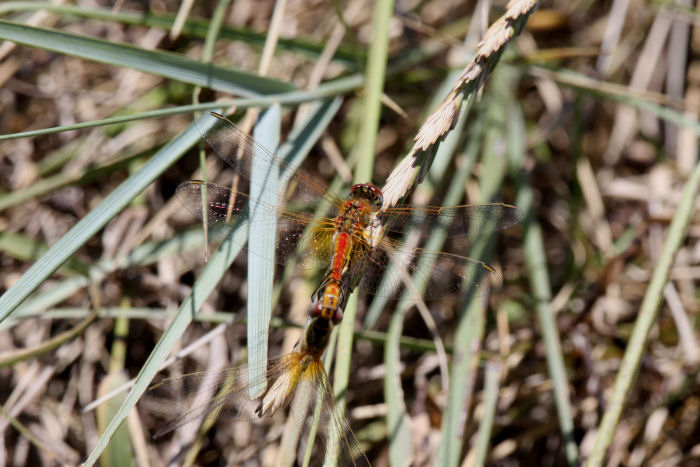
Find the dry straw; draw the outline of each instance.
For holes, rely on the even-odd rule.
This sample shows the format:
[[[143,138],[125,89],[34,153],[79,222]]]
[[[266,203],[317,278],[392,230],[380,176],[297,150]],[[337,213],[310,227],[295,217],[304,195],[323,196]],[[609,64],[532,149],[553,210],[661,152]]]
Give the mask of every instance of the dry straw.
[[[430,160],[439,144],[454,127],[462,111],[481,87],[489,73],[493,70],[505,48],[513,37],[517,36],[524,26],[529,16],[539,4],[540,0],[511,0],[508,4],[504,15],[491,25],[478,45],[475,55],[456,81],[448,95],[426,120],[419,130],[414,140],[414,146],[389,176],[383,190],[385,207],[393,206],[407,193],[414,183],[420,183],[430,164]]]

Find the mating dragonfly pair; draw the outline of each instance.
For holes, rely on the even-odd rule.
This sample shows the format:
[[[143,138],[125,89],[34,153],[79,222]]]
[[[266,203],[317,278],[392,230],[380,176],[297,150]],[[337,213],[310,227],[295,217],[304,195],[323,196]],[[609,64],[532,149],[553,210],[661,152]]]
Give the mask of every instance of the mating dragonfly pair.
[[[425,238],[435,227],[443,229],[448,238],[466,237],[506,228],[518,222],[520,217],[516,208],[505,204],[466,205],[449,207],[383,206],[382,192],[372,184],[354,184],[346,200],[332,193],[316,178],[276,157],[224,117],[213,113],[198,122],[204,138],[217,155],[249,182],[251,192],[262,193],[271,177],[282,186],[277,203],[264,201],[241,191],[197,180],[185,182],[178,187],[177,196],[193,215],[213,226],[247,219],[252,214],[257,222],[268,223],[276,232],[275,249],[258,249],[249,245],[249,253],[283,265],[293,256],[298,269],[326,269],[321,284],[312,296],[308,322],[302,337],[292,352],[269,362],[263,384],[267,390],[252,400],[247,392],[250,386],[245,366],[214,373],[198,373],[168,380],[153,387],[152,392],[179,390],[185,397],[196,393],[204,386],[215,389],[218,393],[205,403],[190,409],[155,434],[160,436],[182,425],[211,413],[229,415],[236,419],[256,419],[274,414],[281,407],[291,404],[291,414],[301,427],[320,407],[320,418],[313,450],[315,459],[331,459],[340,465],[368,464],[335,400],[321,358],[327,346],[331,329],[342,320],[342,309],[350,292],[355,289],[368,293],[395,298],[408,291],[404,286],[407,276],[425,263],[430,271],[430,278],[421,298],[432,299],[485,293],[492,287],[500,285],[500,276],[483,262],[463,256],[406,246],[397,236],[410,230]]]

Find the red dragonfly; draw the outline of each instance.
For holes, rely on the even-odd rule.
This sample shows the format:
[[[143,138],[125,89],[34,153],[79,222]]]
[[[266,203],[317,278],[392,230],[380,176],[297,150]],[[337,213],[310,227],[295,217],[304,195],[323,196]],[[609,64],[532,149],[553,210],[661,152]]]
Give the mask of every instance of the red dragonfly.
[[[220,371],[201,372],[164,380],[150,387],[146,397],[146,405],[164,411],[167,417],[175,413],[181,414],[161,428],[154,437],[160,437],[179,427],[206,417],[222,416],[238,420],[254,420],[272,416],[285,407],[290,406],[289,414],[301,430],[301,437],[307,440],[306,449],[301,449],[307,461],[304,465],[370,466],[369,462],[359,446],[332,392],[321,357],[326,348],[334,323],[318,316],[309,320],[302,337],[290,353],[269,361],[266,370],[261,373],[267,389],[255,397],[250,398],[249,387],[257,384],[248,380],[248,369],[245,365]],[[206,397],[201,401],[203,394],[216,394],[212,397]],[[314,429],[314,416],[318,418]]]
[[[311,307],[313,312],[335,322],[342,318],[342,307],[350,291],[357,287],[360,291],[397,298],[401,292],[407,272],[412,273],[420,262],[430,264],[430,280],[421,296],[426,299],[440,299],[463,294],[482,294],[502,282],[498,273],[484,262],[459,255],[407,246],[395,238],[405,230],[417,229],[424,239],[437,227],[443,228],[447,238],[467,237],[509,227],[521,219],[516,207],[501,203],[444,207],[400,205],[384,208],[381,190],[372,184],[359,184],[352,186],[348,197],[344,199],[329,191],[317,178],[278,158],[223,116],[212,113],[199,125],[204,138],[219,157],[228,163],[234,171],[249,181],[251,190],[264,191],[271,175],[279,179],[278,205],[263,201],[244,192],[197,180],[185,182],[177,188],[177,197],[194,215],[212,225],[244,219],[252,212],[277,231],[274,254],[267,251],[249,251],[283,265],[296,253],[296,267],[300,269],[327,269],[324,279],[312,298],[321,305]],[[260,177],[253,177],[252,171],[271,170]],[[394,261],[402,269],[385,267]],[[315,217],[314,209],[322,214]]]

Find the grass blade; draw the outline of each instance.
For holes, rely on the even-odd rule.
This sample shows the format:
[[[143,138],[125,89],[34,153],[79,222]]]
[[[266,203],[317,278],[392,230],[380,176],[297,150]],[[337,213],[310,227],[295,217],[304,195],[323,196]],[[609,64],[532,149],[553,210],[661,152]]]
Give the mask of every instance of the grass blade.
[[[169,31],[175,20],[175,15],[165,12],[143,11],[130,11],[123,8],[116,12],[113,8],[90,8],[80,5],[57,4],[48,2],[28,1],[10,1],[0,4],[0,16],[15,11],[45,10],[60,14],[116,22],[124,24],[158,28]],[[277,49],[302,53],[312,58],[318,57],[322,52],[325,44],[321,42],[299,38],[280,38]],[[262,45],[266,37],[266,33],[253,31],[245,28],[236,28],[225,26],[220,31],[219,37],[232,41],[242,41],[248,44]],[[210,21],[200,18],[190,18],[184,22],[181,32],[182,36],[205,38],[210,28]],[[362,57],[364,51],[354,48],[342,43],[336,52],[334,59],[349,67],[356,68],[356,57]]]
[[[249,389],[251,398],[261,393],[266,388],[262,385],[265,380],[263,376],[267,354],[268,328],[271,315],[274,272],[275,264],[259,255],[249,255],[248,278],[248,323],[247,330],[249,357],[249,380],[259,384],[251,384]],[[266,158],[254,158],[251,170],[251,196],[273,206],[277,206],[279,177],[278,168],[271,164],[265,164]],[[276,231],[271,226],[275,220],[264,213],[253,211],[250,215],[250,231],[249,242],[251,251],[259,251],[268,258],[274,257]],[[262,114],[254,129],[254,138],[264,146],[273,152],[277,150],[280,141],[281,111],[279,106],[275,105]]]
[[[474,465],[478,467],[484,466],[486,460],[490,438],[493,427],[499,391],[499,378],[501,370],[501,364],[497,362],[490,362],[486,364],[483,407],[484,408],[477,435],[476,444],[476,453]]]
[[[98,398],[123,384],[128,380],[123,370],[126,351],[126,344],[128,336],[129,321],[123,317],[115,321],[115,327],[114,331],[115,339],[112,344],[109,373],[98,387]],[[112,441],[100,460],[101,465],[107,467],[133,466],[133,447],[129,437],[128,425],[122,425],[117,431]],[[97,418],[98,430],[102,433],[114,415],[122,401],[123,397],[115,397],[97,409]]]
[[[662,251],[645,294],[629,341],[627,345],[608,405],[600,425],[593,449],[586,465],[590,467],[602,466],[605,454],[611,442],[628,396],[640,365],[649,332],[656,319],[660,303],[663,297],[663,289],[669,279],[670,272],[677,252],[686,238],[689,224],[695,207],[695,198],[700,190],[700,162],[696,164],[684,188],[681,199],[667,234]]]
[[[459,358],[454,358],[450,370],[450,389],[448,393],[447,404],[443,414],[441,426],[442,441],[439,446],[435,465],[450,466],[458,466],[464,440],[464,427],[467,420],[468,409],[473,389],[475,376],[478,365],[478,357],[485,324],[482,301],[475,299],[470,301],[466,307],[461,310],[461,316],[454,336],[455,346],[453,353],[458,352]]]
[[[30,294],[115,216],[194,144],[198,141],[201,136],[196,128],[191,126],[169,144],[156,153],[141,169],[126,180],[52,246],[48,252],[44,255],[23,274],[19,281],[0,297],[0,322],[4,321]]]
[[[393,466],[410,465],[414,450],[411,429],[411,420],[406,407],[401,381],[401,358],[399,346],[395,344],[399,341],[402,332],[404,319],[409,307],[404,307],[393,312],[387,335],[388,340],[384,350],[384,360],[387,368],[384,380],[384,396],[387,406],[387,414],[386,419],[389,444],[389,463]]]
[[[172,322],[158,342],[139,372],[132,388],[102,434],[84,464],[90,466],[96,462],[120,426],[150,383],[171,351],[176,345],[182,335],[203,303],[211,293],[238,255],[248,233],[247,224],[243,223],[235,226],[232,232],[213,254],[199,277],[195,283],[190,294],[183,303]]]
[[[100,39],[76,35],[54,30],[33,27],[0,20],[0,38],[32,47],[43,49],[111,65],[129,68],[191,84],[250,97],[257,94],[273,94],[293,90],[294,86],[254,74],[199,62],[180,55],[161,51],[152,51],[125,44],[120,44]]]
[[[551,307],[552,295],[548,273],[544,242],[540,226],[535,220],[534,209],[534,192],[528,176],[520,172],[525,154],[525,125],[522,109],[512,102],[508,130],[508,139],[509,162],[515,171],[520,174],[518,194],[516,204],[525,213],[524,226],[524,252],[532,293],[535,303],[535,310],[544,341],[549,375],[552,380],[555,402],[568,462],[572,466],[576,466],[580,463],[576,440],[574,436],[574,424],[570,402],[569,383],[566,372],[560,338],[554,314]]]
[[[223,108],[235,107],[240,110],[247,109],[251,107],[268,107],[275,104],[291,105],[335,97],[340,94],[353,91],[361,87],[364,81],[364,75],[352,75],[323,83],[311,91],[293,91],[266,96],[226,100],[180,106],[112,117],[103,119],[60,126],[3,135],[0,135],[0,141],[10,139],[29,137],[100,126],[130,122],[150,118],[156,118],[199,111],[219,111]]]

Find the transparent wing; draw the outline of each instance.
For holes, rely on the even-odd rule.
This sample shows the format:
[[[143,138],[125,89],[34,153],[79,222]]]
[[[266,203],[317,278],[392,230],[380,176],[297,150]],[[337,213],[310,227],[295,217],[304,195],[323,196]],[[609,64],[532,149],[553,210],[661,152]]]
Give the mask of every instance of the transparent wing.
[[[447,238],[473,237],[486,234],[515,225],[522,220],[522,214],[515,206],[498,203],[478,205],[464,205],[448,207],[435,206],[417,207],[400,205],[380,212],[378,218],[383,230],[377,247],[370,247],[370,232],[359,233],[353,237],[356,246],[349,271],[344,278],[349,289],[356,288],[368,293],[397,299],[404,290],[415,298],[434,299],[445,299],[457,296],[473,295],[478,296],[486,294],[490,289],[500,287],[502,280],[499,274],[487,264],[479,260],[455,254],[406,246],[391,237],[410,229],[416,231],[420,239],[424,239],[437,229],[443,229]],[[413,276],[419,271],[427,275],[424,287],[418,290],[406,286],[407,275]]]
[[[202,221],[206,218],[207,224],[216,228],[247,219],[250,212],[255,211],[257,215],[257,221],[277,230],[275,257],[270,257],[270,252],[266,250],[249,250],[252,254],[283,265],[287,264],[289,258],[298,252],[296,264],[297,269],[321,269],[328,266],[332,247],[331,241],[335,228],[330,220],[316,220],[308,213],[277,207],[247,195],[216,184],[195,180],[182,183],[176,190],[176,195],[183,205],[196,217]]]
[[[448,206],[434,206],[416,207],[408,205],[399,205],[380,212],[379,217],[387,232],[399,233],[409,228],[415,228],[425,235],[437,227],[444,227],[448,238],[461,237],[470,237],[482,235],[513,226],[522,220],[522,213],[515,206],[499,203],[488,204]]]
[[[300,445],[300,458],[307,454],[305,449],[311,449],[311,465],[370,466],[369,462],[360,447],[344,415],[341,411],[330,386],[324,366],[320,359],[315,358],[304,371],[292,403],[291,412],[298,426],[303,427],[302,439],[307,442]],[[318,421],[314,431],[314,415],[318,413]]]
[[[479,260],[449,253],[416,248],[409,248],[390,238],[383,238],[377,248],[364,248],[362,252],[353,259],[353,263],[344,277],[350,288],[356,288],[367,293],[396,299],[406,290],[411,297],[431,300],[447,299],[459,296],[483,296],[491,289],[500,287],[502,280],[501,276],[487,264]],[[414,281],[419,278],[414,276],[418,270],[427,275],[425,288],[417,290],[405,286],[410,275]]]
[[[267,382],[267,391],[252,400],[249,396],[248,366],[244,365],[223,370],[195,373],[164,380],[151,386],[143,399],[144,405],[153,411],[162,413],[169,421],[155,433],[156,438],[189,423],[200,422],[205,418],[216,417],[238,420],[253,420],[272,415],[291,404],[290,414],[301,431],[300,457],[304,455],[307,444],[312,451],[312,459],[336,459],[339,466],[354,465],[369,465],[331,391],[323,364],[319,358],[295,351],[270,361],[264,376]],[[318,407],[320,415],[316,430],[312,431],[313,417]],[[303,358],[311,358],[311,362],[303,368]],[[296,386],[287,383],[297,381]],[[180,414],[173,419],[172,414]]]
[[[276,157],[267,149],[226,118],[216,113],[210,113],[195,123],[203,137],[209,145],[220,158],[228,163],[236,173],[251,181],[251,169],[253,164],[272,165],[276,166],[281,185],[289,184],[292,188],[286,198],[305,205],[317,204],[320,198],[329,204],[339,206],[344,201],[328,191],[324,184],[314,177],[283,160]]]
[[[146,393],[142,401],[149,410],[165,417],[168,421],[155,432],[154,438],[160,437],[188,423],[199,422],[205,418],[212,418],[222,416],[237,420],[255,420],[267,415],[260,412],[260,398],[253,399],[249,398],[249,386],[260,383],[260,381],[249,381],[247,364],[236,367],[220,370],[194,373],[166,379],[152,385]],[[269,383],[275,381],[288,372],[294,370],[288,355],[270,360],[262,378]]]

